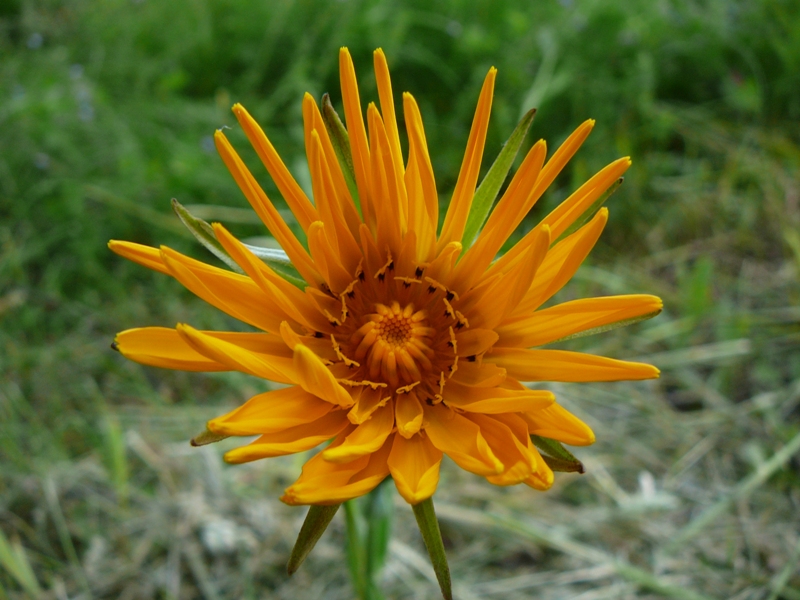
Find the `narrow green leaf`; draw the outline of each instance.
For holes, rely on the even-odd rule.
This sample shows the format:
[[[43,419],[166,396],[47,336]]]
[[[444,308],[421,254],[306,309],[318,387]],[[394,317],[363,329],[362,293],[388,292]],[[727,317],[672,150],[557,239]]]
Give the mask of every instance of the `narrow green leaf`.
[[[226,439],[230,436],[213,432],[207,429],[205,431],[193,437],[190,442],[192,446],[198,447],[217,442]]]
[[[366,552],[365,535],[366,525],[359,504],[360,498],[344,502],[347,531],[347,557],[353,585],[359,599],[365,600],[368,588],[366,574]]]
[[[243,271],[235,261],[228,254],[214,235],[213,228],[206,222],[193,216],[177,199],[173,198],[171,202],[174,211],[181,221],[200,243],[221,260],[238,273],[243,273]]]
[[[393,486],[388,485],[392,478],[386,478],[380,485],[367,496],[367,518],[369,527],[367,541],[367,567],[368,577],[372,582],[379,581],[380,572],[384,565],[388,550],[391,533],[394,510],[393,499]]]
[[[310,505],[309,509],[291,554],[287,567],[288,574],[291,575],[299,568],[327,528],[340,506],[340,504],[325,506]]]
[[[462,239],[464,251],[470,247],[486,220],[497,196],[505,180],[536,113],[536,109],[530,109],[522,118],[503,147],[475,193],[473,199]]]
[[[623,182],[625,178],[621,177],[585,211],[550,245],[554,245],[573,233],[589,221],[608,199],[620,186]]]
[[[606,332],[618,328],[624,327],[642,321],[650,319],[658,315],[663,311],[658,310],[647,314],[622,320],[586,330],[557,339],[549,343],[554,343],[593,335]]]
[[[42,592],[40,587],[28,560],[24,549],[18,540],[10,541],[5,537],[4,533],[0,529],[0,564],[7,573],[16,580],[19,585],[33,598],[39,598]]]
[[[325,93],[322,98],[322,105],[321,114],[349,190],[360,216],[362,216],[358,191],[348,133],[338,114],[332,104],[329,94]]]
[[[430,557],[440,588],[444,600],[452,600],[451,578],[441,534],[435,513],[432,498],[428,498],[420,503],[412,506],[418,525]]]

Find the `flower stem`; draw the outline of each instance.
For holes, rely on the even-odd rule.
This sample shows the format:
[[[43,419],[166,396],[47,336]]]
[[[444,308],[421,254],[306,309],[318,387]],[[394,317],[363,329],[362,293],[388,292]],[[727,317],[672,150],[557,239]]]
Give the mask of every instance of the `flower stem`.
[[[432,499],[428,498],[418,504],[412,506],[418,525],[430,557],[444,600],[452,600],[451,578],[441,534],[435,513]]]

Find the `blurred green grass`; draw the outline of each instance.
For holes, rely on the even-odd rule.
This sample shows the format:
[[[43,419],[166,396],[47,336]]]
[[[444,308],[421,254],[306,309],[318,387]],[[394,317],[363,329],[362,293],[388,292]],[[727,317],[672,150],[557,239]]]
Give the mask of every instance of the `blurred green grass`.
[[[636,566],[677,588],[716,598],[799,598],[800,463],[796,457],[775,469],[699,534],[666,553],[667,542],[704,509],[723,499],[797,435],[800,398],[800,4],[796,0],[611,2],[572,0],[553,2],[431,0],[390,3],[373,0],[250,2],[219,0],[6,1],[0,5],[0,565],[0,597],[67,597],[349,597],[338,529],[291,583],[281,573],[300,515],[273,500],[298,469],[296,459],[222,469],[218,449],[189,451],[183,443],[209,417],[259,390],[260,383],[244,376],[171,373],[129,364],[107,349],[114,333],[128,327],[186,321],[209,329],[237,326],[166,279],[117,258],[105,248],[109,237],[172,246],[208,260],[171,215],[169,198],[196,205],[247,206],[213,149],[212,131],[235,122],[228,108],[239,100],[256,116],[301,182],[307,172],[302,145],[301,94],[339,96],[336,51],[346,44],[354,55],[364,98],[375,98],[370,52],[381,45],[387,53],[396,91],[410,90],[420,102],[440,191],[447,198],[457,173],[480,82],[491,64],[500,69],[486,151],[488,164],[524,110],[539,108],[528,144],[543,136],[552,149],[586,117],[598,124],[580,153],[520,229],[520,234],[593,172],[621,154],[634,157],[634,166],[610,202],[611,221],[598,248],[562,297],[649,291],[665,297],[666,313],[650,323],[570,345],[622,358],[650,357],[665,373],[656,383],[556,386],[560,397],[591,423],[601,441],[582,453],[591,469],[587,477],[566,476],[550,494],[491,488],[447,468],[443,476],[444,526],[461,597],[527,597],[532,588],[543,598],[661,597],[665,592],[617,568],[614,558]],[[406,514],[402,512],[385,582],[393,597],[436,597]],[[229,133],[250,164],[257,164],[236,127]],[[253,223],[230,224],[242,236],[264,235]],[[279,197],[263,171],[256,171],[272,198]],[[465,509],[499,517],[484,522]],[[499,518],[517,523],[510,536]]]

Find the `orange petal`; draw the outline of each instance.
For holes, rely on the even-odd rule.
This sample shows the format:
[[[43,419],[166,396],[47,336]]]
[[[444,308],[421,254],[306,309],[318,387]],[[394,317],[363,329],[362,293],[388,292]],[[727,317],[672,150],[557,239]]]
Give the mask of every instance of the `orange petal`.
[[[180,324],[175,328],[186,343],[199,353],[219,363],[228,365],[231,370],[237,370],[258,377],[281,383],[296,383],[297,376],[289,358],[259,354],[243,348],[235,344],[204,333],[184,324]]]
[[[522,418],[527,422],[530,434],[550,438],[570,445],[581,446],[590,445],[595,442],[595,435],[589,426],[558,404],[554,404],[544,409],[521,414]]]
[[[233,106],[232,110],[252,145],[262,161],[293,214],[304,231],[308,228],[311,222],[319,219],[317,211],[287,168],[262,129],[241,104],[237,103]]]
[[[146,365],[185,371],[223,371],[232,370],[231,365],[218,362],[198,352],[186,342],[175,329],[158,327],[146,327],[127,330],[119,333],[115,339],[115,348],[127,358]],[[258,333],[219,332],[203,331],[204,334],[262,354],[285,356],[291,356],[282,340],[270,334]]]
[[[260,459],[296,453],[309,450],[334,437],[349,425],[348,421],[343,411],[334,410],[316,420],[282,430],[277,432],[264,434],[250,444],[230,451],[225,454],[224,459],[230,463],[242,463]]]
[[[389,473],[387,459],[392,446],[394,436],[390,436],[377,452],[348,463],[332,463],[324,459],[321,453],[317,454],[304,465],[302,475],[285,492],[281,500],[290,505],[307,504],[337,504],[370,493]],[[341,434],[331,447],[344,440]]]
[[[538,346],[572,336],[578,337],[581,332],[631,319],[660,312],[663,306],[661,299],[654,296],[640,294],[579,299],[536,311],[532,315],[513,321],[506,321],[496,330],[500,337],[499,346],[510,347],[529,347]]]
[[[415,435],[421,428],[423,420],[423,409],[416,394],[412,391],[406,394],[399,394],[396,398],[396,421],[398,432],[401,436],[408,439]]]
[[[290,229],[222,132],[218,129],[214,137],[216,146],[219,153],[237,184],[255,211],[284,250],[302,277],[311,284],[317,285],[321,284],[321,279],[306,251]]]
[[[582,353],[558,350],[536,350],[512,348],[496,348],[483,359],[507,370],[508,376],[523,381],[591,382],[606,381],[639,380],[657,378],[660,372],[656,367],[643,363],[624,361]]]
[[[335,447],[326,449],[323,453],[323,458],[331,462],[342,463],[349,462],[360,457],[377,451],[383,444],[393,429],[394,423],[394,403],[390,401],[385,406],[375,411],[369,420],[356,427],[354,431],[350,433],[342,444]]]
[[[457,464],[464,469],[482,476],[492,476],[503,472],[504,466],[493,453],[483,437],[479,427],[467,418],[444,406],[440,404],[433,406],[425,407],[424,429],[434,446],[446,454]]]
[[[297,383],[307,391],[322,399],[345,408],[351,407],[354,403],[352,396],[339,384],[320,358],[304,345],[298,344],[294,349],[294,369],[296,373]]]
[[[162,260],[169,270],[170,274],[189,290],[213,306],[242,321],[274,334],[280,327],[279,311],[269,311],[275,305],[250,278],[210,266],[185,256],[162,245],[161,250]]]
[[[551,405],[555,399],[553,393],[545,390],[532,390],[525,388],[521,390],[515,390],[498,387],[493,388],[473,387],[462,385],[451,380],[444,389],[445,400],[448,405],[471,413],[497,414],[509,412],[527,412]]]
[[[165,274],[170,274],[169,270],[161,259],[161,254],[159,249],[131,242],[112,240],[108,242],[108,247],[115,253],[141,265]]]
[[[335,406],[308,393],[298,386],[294,386],[256,395],[241,406],[226,414],[208,422],[208,429],[215,433],[231,436],[245,436],[278,432],[318,420],[332,411]]]
[[[370,152],[366,134],[354,67],[352,59],[347,48],[341,48],[339,56],[340,79],[347,129],[350,142],[356,181],[365,223],[371,227],[375,225],[374,213],[371,206],[369,187],[369,178]]]
[[[459,175],[437,244],[437,249],[441,250],[445,245],[453,241],[461,242],[464,229],[473,199],[482,159],[492,102],[493,89],[497,71],[493,66],[487,74],[482,88]]]
[[[400,495],[410,504],[415,505],[433,496],[439,481],[439,470],[443,454],[430,441],[426,435],[420,434],[407,439],[399,435],[394,436],[394,441],[388,460],[388,466]]]

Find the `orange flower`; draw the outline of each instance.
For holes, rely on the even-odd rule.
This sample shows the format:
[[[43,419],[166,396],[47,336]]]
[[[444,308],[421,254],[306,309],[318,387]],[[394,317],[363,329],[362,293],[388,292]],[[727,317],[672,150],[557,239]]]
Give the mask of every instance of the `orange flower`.
[[[220,247],[244,272],[240,274],[204,264],[165,247],[158,249],[112,240],[110,248],[122,256],[174,277],[202,299],[260,331],[249,333],[202,332],[191,327],[130,329],[119,334],[114,345],[124,356],[144,364],[191,371],[235,370],[290,386],[257,395],[238,408],[207,423],[211,437],[260,435],[254,442],[226,453],[226,460],[235,463],[305,451],[333,440],[305,464],[302,474],[281,499],[290,504],[335,504],[368,493],[390,474],[400,493],[411,505],[430,498],[436,490],[442,456],[497,485],[526,484],[542,491],[552,485],[553,472],[531,441],[531,434],[574,445],[589,445],[596,439],[590,428],[555,402],[552,392],[525,387],[524,381],[607,381],[658,377],[658,370],[649,365],[560,350],[530,349],[596,328],[658,314],[662,301],[647,295],[588,298],[540,309],[570,279],[596,242],[607,221],[607,210],[595,205],[631,164],[628,158],[619,159],[598,172],[499,259],[500,248],[591,132],[593,121],[585,121],[546,162],[545,141],[534,144],[475,240],[465,238],[483,153],[496,72],[491,68],[484,81],[458,180],[441,229],[437,236],[439,201],[419,109],[411,94],[402,95],[409,150],[403,158],[386,59],[380,49],[374,54],[380,105],[368,104],[365,126],[351,55],[343,48],[340,54],[341,86],[350,147],[338,145],[312,97],[303,100],[306,150],[312,178],[313,204],[290,174],[261,128],[240,104],[232,110],[304,232],[308,249],[293,233],[221,131],[215,134],[216,145],[231,174],[305,283],[295,286],[217,223],[212,228]]]

